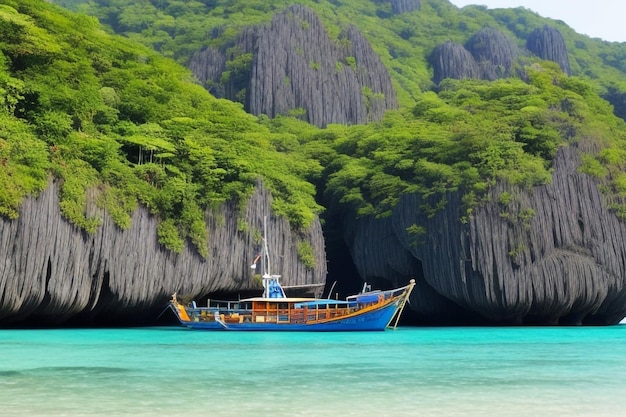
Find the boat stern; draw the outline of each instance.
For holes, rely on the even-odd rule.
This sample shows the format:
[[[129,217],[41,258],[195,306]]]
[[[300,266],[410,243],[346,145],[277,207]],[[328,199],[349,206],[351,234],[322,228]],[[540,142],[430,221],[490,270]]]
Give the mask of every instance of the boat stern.
[[[175,292],[169,302],[169,306],[176,316],[181,323],[185,324],[191,321],[191,320],[184,306],[178,302],[176,295]]]

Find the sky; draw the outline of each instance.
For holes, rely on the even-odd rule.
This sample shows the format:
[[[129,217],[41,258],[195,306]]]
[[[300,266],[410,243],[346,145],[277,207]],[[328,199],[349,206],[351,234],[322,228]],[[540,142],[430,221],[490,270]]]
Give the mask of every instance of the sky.
[[[563,21],[577,32],[592,37],[617,42],[626,42],[626,26],[625,22],[626,10],[626,0],[450,0],[450,2],[459,7],[471,4],[485,5],[489,8],[507,8],[524,7],[537,13],[541,16]]]

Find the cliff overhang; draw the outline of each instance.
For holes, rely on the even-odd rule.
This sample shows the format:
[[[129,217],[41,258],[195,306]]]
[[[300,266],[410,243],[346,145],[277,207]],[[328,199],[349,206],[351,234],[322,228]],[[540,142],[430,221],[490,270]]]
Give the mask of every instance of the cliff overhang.
[[[429,219],[418,210],[422,202],[418,195],[405,195],[389,217],[381,219],[369,218],[362,219],[346,232],[346,238],[359,273],[368,282],[399,284],[414,276],[419,281],[410,303],[418,321],[430,324],[546,324],[550,325],[617,324],[626,314],[626,226],[610,211],[595,179],[577,171],[580,164],[580,153],[576,145],[560,148],[553,162],[552,183],[526,190],[500,183],[492,189],[488,202],[477,208],[466,223],[461,222],[463,206],[459,193],[448,194],[446,208]],[[422,235],[411,233],[416,224],[428,232]],[[499,197],[504,193],[510,196],[505,205]]]
[[[263,291],[249,266],[259,251],[264,223],[267,218],[267,232],[273,270],[282,274],[284,285],[308,286],[319,292],[326,280],[326,262],[323,237],[320,222],[316,221],[305,231],[294,231],[286,219],[271,215],[271,194],[260,185],[242,210],[236,204],[225,204],[217,210],[206,213],[208,257],[202,258],[189,242],[180,254],[167,249],[158,242],[157,229],[158,219],[141,206],[133,213],[131,227],[125,230],[117,226],[105,212],[101,212],[102,226],[92,235],[72,225],[61,216],[56,184],[52,183],[38,198],[27,198],[22,205],[19,218],[15,220],[0,219],[0,250],[4,260],[0,264],[0,324],[59,325],[70,322],[132,324],[153,323],[173,292],[195,299],[219,292],[235,295],[241,291]],[[298,255],[298,246],[304,242],[313,248],[315,265],[305,264]]]

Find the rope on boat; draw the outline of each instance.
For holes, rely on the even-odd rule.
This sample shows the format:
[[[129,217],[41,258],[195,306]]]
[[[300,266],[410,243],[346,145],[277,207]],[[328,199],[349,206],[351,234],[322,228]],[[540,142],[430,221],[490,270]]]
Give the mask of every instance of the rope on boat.
[[[229,328],[227,324],[223,321],[217,312],[216,312],[214,317],[215,321],[221,325],[224,329],[228,330]]]
[[[160,318],[167,310],[171,309],[170,305],[169,303],[157,317],[156,320],[160,319]]]
[[[401,302],[401,303],[400,307],[396,313],[395,320],[394,326],[390,326],[395,330],[396,329],[398,324],[404,308],[408,300],[413,288],[415,284],[415,280],[413,279],[412,278],[408,287],[410,287],[406,292]]]

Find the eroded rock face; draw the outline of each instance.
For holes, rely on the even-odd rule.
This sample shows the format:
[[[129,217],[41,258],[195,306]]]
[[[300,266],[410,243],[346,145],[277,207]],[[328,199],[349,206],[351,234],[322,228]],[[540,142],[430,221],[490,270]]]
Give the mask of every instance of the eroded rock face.
[[[445,78],[458,79],[476,79],[493,80],[512,76],[514,66],[521,54],[520,50],[513,40],[502,32],[492,28],[485,28],[472,36],[464,46],[449,41],[437,46],[431,56],[430,62],[434,70],[434,82],[438,84]],[[545,26],[532,32],[527,41],[528,50],[542,59],[548,60],[558,63],[563,71],[570,76],[570,67],[568,54],[564,39],[558,30],[549,26]]]
[[[226,71],[226,56],[216,48],[208,47],[195,53],[190,60],[189,67],[199,80],[203,83],[205,88],[212,94],[217,97],[225,97],[225,92],[216,81],[220,79],[223,72]]]
[[[475,34],[466,42],[465,46],[448,41],[436,47],[431,57],[431,64],[434,70],[434,82],[438,84],[445,78],[458,79],[478,79],[493,80],[511,76],[513,66],[519,55],[519,51],[515,43],[503,33],[493,28],[485,28]]]
[[[541,28],[535,29],[529,36],[527,40],[527,46],[528,50],[543,59],[552,61],[558,63],[564,73],[571,75],[570,65],[568,53],[564,38],[558,29],[545,25]]]
[[[503,33],[492,28],[484,28],[471,37],[467,42],[465,47],[472,55],[480,67],[481,73],[481,79],[492,80],[511,76],[512,67],[519,54],[518,49],[514,42]]]
[[[397,108],[397,99],[388,71],[369,43],[355,27],[348,27],[341,36],[339,43],[330,39],[325,28],[313,10],[301,5],[294,5],[274,17],[270,25],[244,29],[235,47],[244,53],[252,53],[252,59],[243,80],[236,77],[223,87],[224,97],[235,100],[241,100],[240,94],[245,93],[244,103],[246,110],[255,115],[265,114],[270,117],[295,111],[303,113],[300,117],[312,124],[323,127],[330,123],[359,124],[381,119],[386,110]],[[223,81],[222,74],[226,65],[226,52],[216,55],[215,50],[207,49],[195,55],[190,65],[196,76],[205,84],[215,84]]]
[[[365,280],[380,285],[405,284],[411,276],[417,278],[418,284],[411,298],[411,306],[425,322],[464,323],[467,317],[481,317],[491,323],[524,324],[616,324],[626,315],[626,227],[607,209],[595,180],[577,171],[580,161],[579,152],[573,147],[560,149],[554,162],[553,183],[525,191],[501,184],[492,191],[491,202],[477,209],[465,225],[458,220],[463,216],[459,195],[449,195],[446,210],[427,220],[416,208],[422,203],[416,196],[405,196],[388,219],[361,219],[346,236],[358,269]],[[499,194],[506,191],[512,195],[512,202],[506,206],[497,203]],[[423,237],[410,232],[412,224],[424,226],[428,232]]]
[[[250,290],[262,291],[254,280],[250,265],[261,247],[255,236],[263,229],[263,218],[268,214],[267,229],[273,273],[282,273],[284,285],[305,285],[325,283],[326,263],[321,225],[317,221],[303,234],[293,232],[285,219],[269,216],[271,195],[261,187],[248,202],[244,218],[249,227],[245,233],[238,228],[238,209],[231,205],[226,205],[216,212],[207,214],[208,257],[204,260],[188,245],[180,255],[162,247],[157,240],[157,220],[144,208],[137,209],[132,217],[132,226],[127,230],[120,230],[105,213],[100,213],[104,223],[93,236],[74,227],[60,216],[56,186],[52,185],[38,197],[24,201],[18,220],[0,220],[0,251],[3,260],[0,264],[0,323],[23,322],[62,323],[68,319],[112,315],[125,316],[132,320],[134,314],[162,309],[173,292],[197,298],[216,292],[229,293]],[[310,270],[297,257],[297,244],[302,239],[310,243],[315,253],[316,267]]]
[[[462,45],[449,41],[436,47],[431,57],[431,63],[434,69],[434,82],[438,84],[443,80],[447,78],[456,79],[476,79],[480,77],[480,69],[476,61],[469,51],[466,50]]]
[[[399,14],[411,12],[416,10],[420,10],[421,6],[421,0],[391,0],[392,12],[395,14]]]

